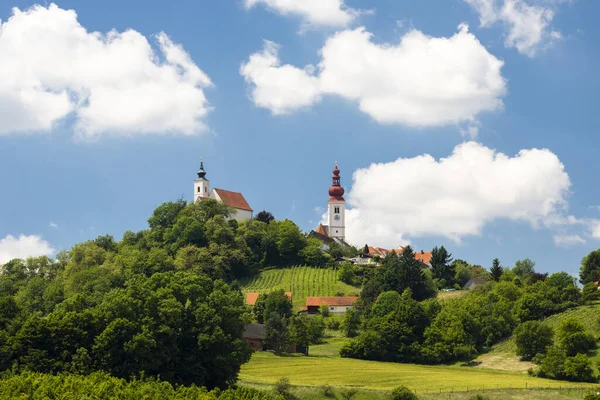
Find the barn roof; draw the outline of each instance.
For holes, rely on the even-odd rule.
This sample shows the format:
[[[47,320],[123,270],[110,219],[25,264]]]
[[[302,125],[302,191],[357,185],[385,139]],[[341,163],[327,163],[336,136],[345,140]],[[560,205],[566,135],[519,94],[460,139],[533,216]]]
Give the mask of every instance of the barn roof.
[[[248,324],[244,326],[244,331],[242,335],[242,338],[249,339],[264,339],[266,331],[265,326],[264,324]]]
[[[246,304],[252,306],[254,306],[260,294],[260,292],[248,292],[246,295]],[[290,300],[291,302],[292,298],[292,292],[285,292],[285,294]]]
[[[334,306],[350,306],[354,304],[358,300],[359,296],[331,296],[329,297],[307,297],[306,302],[306,306],[319,306],[323,305]]]

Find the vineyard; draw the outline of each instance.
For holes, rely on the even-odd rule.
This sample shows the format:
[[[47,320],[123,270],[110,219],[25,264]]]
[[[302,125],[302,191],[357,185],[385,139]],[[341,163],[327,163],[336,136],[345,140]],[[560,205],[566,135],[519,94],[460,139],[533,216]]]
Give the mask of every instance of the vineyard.
[[[313,296],[334,296],[338,294],[349,295],[358,294],[360,289],[346,284],[338,280],[337,275],[337,270],[333,269],[329,269],[300,266],[290,268],[267,270],[262,272],[254,278],[246,282],[242,282],[243,292],[266,292],[281,289],[292,292],[294,307],[297,308],[305,304],[306,297]]]

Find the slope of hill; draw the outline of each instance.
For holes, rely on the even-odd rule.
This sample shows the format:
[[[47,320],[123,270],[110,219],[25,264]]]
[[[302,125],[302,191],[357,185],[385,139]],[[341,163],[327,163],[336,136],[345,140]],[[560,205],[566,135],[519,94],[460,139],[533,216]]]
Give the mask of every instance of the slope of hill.
[[[482,363],[479,366],[488,368],[508,370],[524,371],[535,365],[533,363],[520,361],[518,356],[515,354],[516,348],[514,336],[511,337],[493,347],[489,353],[483,354],[476,360]],[[544,322],[556,330],[563,320],[574,318],[579,321],[592,333],[597,336],[600,332],[600,304],[593,304],[570,309],[558,314],[548,317]],[[600,360],[600,355],[596,355],[592,360],[596,361]]]
[[[245,282],[241,282],[244,293],[251,292],[267,292],[281,289],[292,292],[294,307],[297,308],[305,304],[306,297],[311,296],[334,296],[338,294],[349,295],[360,294],[360,289],[346,284],[338,280],[337,275],[337,270],[302,266],[291,267],[293,268],[279,269],[274,269],[262,271],[259,275],[250,280]]]

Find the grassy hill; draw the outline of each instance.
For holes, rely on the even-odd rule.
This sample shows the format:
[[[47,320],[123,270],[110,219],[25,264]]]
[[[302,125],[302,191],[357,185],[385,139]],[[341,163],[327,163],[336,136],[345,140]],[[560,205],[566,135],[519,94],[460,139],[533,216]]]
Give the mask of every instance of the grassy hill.
[[[262,271],[259,275],[250,280],[245,282],[241,282],[244,293],[251,292],[266,292],[281,289],[292,292],[294,307],[297,308],[305,304],[306,297],[313,296],[334,296],[339,293],[346,295],[360,294],[360,289],[346,284],[338,280],[337,275],[337,270],[302,266],[297,266],[292,268],[280,269],[275,269]]]
[[[516,349],[515,340],[513,336],[502,342],[497,345],[488,353],[481,355],[477,360],[481,362],[481,366],[488,368],[493,368],[506,370],[523,371],[535,365],[533,363],[527,362],[521,362],[515,353]],[[573,308],[552,316],[546,319],[545,323],[552,327],[555,331],[563,320],[574,318],[579,321],[592,333],[596,336],[600,334],[600,304],[594,304]],[[600,356],[597,351],[590,353],[594,361],[600,361]]]

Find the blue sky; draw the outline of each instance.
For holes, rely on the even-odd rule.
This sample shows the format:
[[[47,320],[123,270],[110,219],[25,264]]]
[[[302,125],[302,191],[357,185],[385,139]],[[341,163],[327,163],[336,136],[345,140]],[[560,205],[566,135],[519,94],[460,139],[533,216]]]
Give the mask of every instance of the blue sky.
[[[58,94],[51,101],[31,100],[15,111],[0,113],[0,179],[4,190],[0,202],[0,257],[63,249],[106,232],[120,238],[125,230],[143,230],[153,209],[165,200],[189,199],[201,155],[213,187],[242,192],[255,211],[269,210],[279,219],[291,218],[307,232],[316,226],[326,205],[334,160],[338,160],[350,207],[355,207],[353,237],[358,245],[393,246],[409,242],[420,250],[443,244],[457,257],[488,267],[496,256],[507,266],[526,256],[536,261],[538,271],[578,271],[581,258],[600,244],[600,190],[596,177],[600,124],[596,114],[599,102],[600,29],[595,22],[600,3],[580,0],[460,0],[384,1],[330,0],[341,7],[328,18],[309,9],[291,10],[277,0],[199,1],[161,2],[108,0],[100,2],[62,1],[43,19],[45,28],[64,36],[60,46],[35,23],[39,9],[10,20],[13,6],[25,12],[36,3],[28,1],[1,2],[0,58],[15,68],[0,68],[0,108],[12,110],[15,98],[32,89]],[[65,28],[63,9],[77,12],[76,22],[89,32],[136,31],[124,53],[98,52],[84,31]],[[520,12],[531,17],[539,11],[544,25],[537,31],[515,24]],[[137,82],[138,73],[155,64],[163,67]],[[73,40],[80,40],[85,60],[71,53]],[[155,55],[144,58],[143,48],[138,39],[146,38]],[[37,87],[19,73],[24,70],[39,81]],[[366,49],[382,56],[370,64]],[[101,94],[108,93],[105,107],[96,107]],[[338,46],[352,50],[336,60]],[[119,60],[134,66],[121,74]],[[344,75],[346,70],[361,66],[358,75]],[[139,91],[157,82],[160,91]],[[360,87],[353,87],[363,76],[372,80]],[[37,237],[19,244],[19,235]],[[520,150],[547,149],[519,156]],[[170,54],[178,60],[175,66],[164,58]],[[354,36],[360,26],[368,37]],[[485,5],[493,7],[492,17],[485,14]],[[161,31],[166,34],[167,44],[160,45]],[[183,49],[190,56],[181,58],[176,49]],[[181,96],[169,95],[181,87]],[[239,67],[248,66],[244,77]]]

